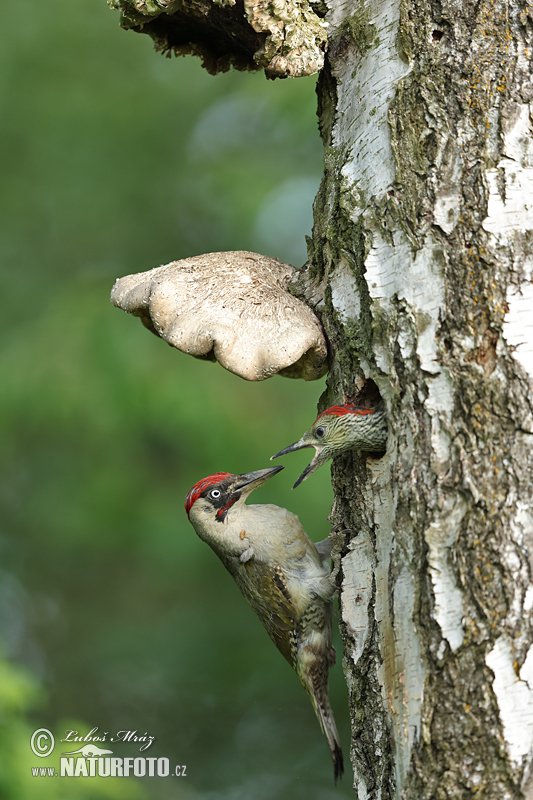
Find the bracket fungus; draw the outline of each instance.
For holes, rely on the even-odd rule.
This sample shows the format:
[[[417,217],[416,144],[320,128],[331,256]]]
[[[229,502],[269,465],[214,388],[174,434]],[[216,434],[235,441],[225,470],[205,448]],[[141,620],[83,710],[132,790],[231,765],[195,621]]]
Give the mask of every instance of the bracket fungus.
[[[322,377],[327,370],[327,348],[321,326],[311,309],[288,292],[289,281],[298,273],[295,268],[276,259],[245,251],[231,251],[201,255],[181,260],[141,273],[130,275],[117,280],[111,294],[111,303],[127,312],[140,317],[143,324],[173,347],[199,358],[218,361],[223,367],[246,380],[259,381],[278,373],[284,376],[312,380]]]
[[[202,65],[212,74],[227,71],[230,66],[242,70],[264,69],[268,78],[295,77],[314,74],[323,67],[327,36],[327,23],[316,14],[308,0],[183,0],[108,0],[111,6],[121,11],[121,27],[150,35],[154,41],[156,50],[169,54],[173,52],[177,55],[194,54],[202,57]]]

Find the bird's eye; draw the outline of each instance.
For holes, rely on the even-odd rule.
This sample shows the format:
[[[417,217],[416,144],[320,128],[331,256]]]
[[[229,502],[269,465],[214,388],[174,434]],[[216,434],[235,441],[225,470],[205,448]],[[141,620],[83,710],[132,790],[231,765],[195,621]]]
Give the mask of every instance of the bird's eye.
[[[323,427],[317,427],[315,431],[315,435],[317,438],[321,438],[324,436],[325,432],[325,428]]]
[[[218,499],[221,495],[221,491],[217,489],[213,489],[212,491],[211,489],[210,496],[214,499]]]

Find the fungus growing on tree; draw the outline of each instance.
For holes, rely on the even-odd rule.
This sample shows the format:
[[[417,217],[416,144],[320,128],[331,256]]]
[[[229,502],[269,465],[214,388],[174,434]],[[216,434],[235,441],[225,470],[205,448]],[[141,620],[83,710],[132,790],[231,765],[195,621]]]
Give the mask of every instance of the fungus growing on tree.
[[[150,35],[158,51],[168,54],[173,52],[177,55],[194,54],[202,57],[202,65],[212,74],[227,71],[231,66],[241,70],[264,69],[268,78],[310,76],[323,67],[328,25],[315,12],[307,0],[278,0],[274,3],[269,0],[109,0],[111,6],[121,11],[121,27]]]
[[[195,357],[217,361],[226,369],[247,380],[257,381],[266,379],[277,373],[289,377],[311,380],[320,378],[327,370],[327,349],[320,323],[309,307],[289,293],[287,286],[298,270],[276,259],[245,251],[231,251],[207,254],[185,259],[144,272],[117,279],[110,296],[114,305],[140,318],[144,325],[174,347]]]

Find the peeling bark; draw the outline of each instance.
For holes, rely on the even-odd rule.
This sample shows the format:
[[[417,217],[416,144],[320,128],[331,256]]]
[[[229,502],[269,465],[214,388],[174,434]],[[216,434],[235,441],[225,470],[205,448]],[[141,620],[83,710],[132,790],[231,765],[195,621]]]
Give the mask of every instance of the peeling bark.
[[[319,82],[320,125],[325,147],[325,174],[315,205],[315,223],[308,267],[296,287],[321,317],[335,356],[323,405],[366,396],[374,383],[388,406],[391,432],[386,456],[377,460],[350,454],[339,456],[332,467],[336,500],[331,518],[343,528],[336,546],[345,665],[352,711],[352,754],[357,798],[533,798],[531,773],[533,738],[533,657],[531,564],[533,555],[533,255],[533,157],[530,7],[522,3],[386,0],[341,4],[331,0],[328,59]]]

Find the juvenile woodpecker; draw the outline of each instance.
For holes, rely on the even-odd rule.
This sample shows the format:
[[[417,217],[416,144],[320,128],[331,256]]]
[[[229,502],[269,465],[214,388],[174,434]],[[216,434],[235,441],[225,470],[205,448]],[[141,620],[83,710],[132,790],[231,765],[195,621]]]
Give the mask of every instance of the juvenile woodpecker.
[[[385,450],[387,437],[387,422],[384,404],[380,402],[375,408],[369,408],[346,404],[333,406],[321,413],[307,432],[295,443],[283,449],[273,456],[271,460],[300,449],[314,447],[316,451],[315,455],[293,486],[294,489],[313,472],[328,460],[345,451],[355,449],[364,451],[377,452]]]
[[[330,554],[331,546],[328,540],[315,544],[309,539],[296,515],[275,505],[246,505],[245,501],[251,492],[283,468],[279,466],[242,474],[217,473],[201,480],[190,490],[186,498],[185,507],[189,519],[200,538],[211,546],[233,578],[266,629],[273,642],[295,671],[309,695],[328,745],[333,763],[335,782],[343,773],[343,756],[328,694],[328,671],[335,662],[335,652],[332,642],[333,597],[335,589],[324,561]]]

